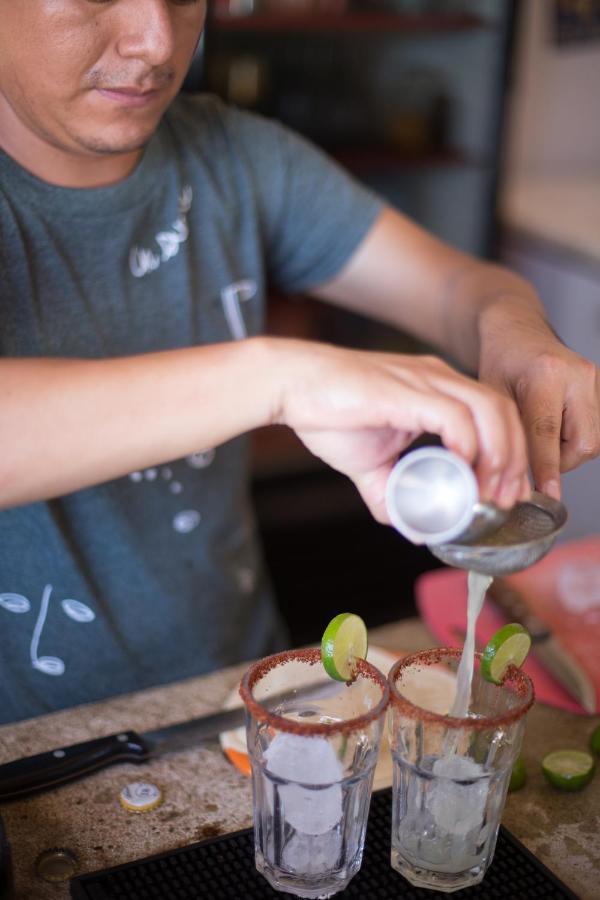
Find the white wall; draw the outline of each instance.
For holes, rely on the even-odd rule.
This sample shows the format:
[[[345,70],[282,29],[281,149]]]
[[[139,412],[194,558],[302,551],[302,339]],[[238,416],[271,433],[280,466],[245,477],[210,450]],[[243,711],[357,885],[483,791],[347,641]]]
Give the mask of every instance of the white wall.
[[[509,132],[507,150],[508,168],[518,174],[533,171],[541,172],[596,168],[600,167],[600,40],[559,46],[552,41],[552,19],[554,4],[551,0],[526,0],[520,4],[520,30],[518,38],[514,89],[509,108]]]

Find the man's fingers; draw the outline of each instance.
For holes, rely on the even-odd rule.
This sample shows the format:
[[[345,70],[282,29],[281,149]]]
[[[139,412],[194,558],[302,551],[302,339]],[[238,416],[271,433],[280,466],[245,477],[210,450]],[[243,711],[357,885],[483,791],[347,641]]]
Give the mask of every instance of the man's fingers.
[[[535,485],[542,492],[559,500],[561,494],[560,473],[569,471],[600,454],[600,405],[596,394],[588,395],[580,388],[575,396],[565,396],[563,382],[555,385],[547,382],[542,385],[531,385],[521,400],[521,410],[528,438],[531,468]]]
[[[561,441],[563,418],[563,394],[561,390],[552,391],[552,386],[535,384],[531,386],[521,399],[521,413],[527,437],[530,463],[535,487],[542,492],[556,499],[560,499]]]
[[[507,508],[524,497],[523,482],[527,472],[527,453],[525,436],[516,405],[510,397],[491,388],[485,389],[463,376],[457,376],[454,380],[440,381],[434,376],[433,381],[436,387],[469,404],[478,438],[478,454],[475,467],[483,500],[491,500]]]
[[[401,402],[389,406],[390,425],[401,428],[402,422],[407,422],[412,431],[419,433],[429,433],[438,434],[446,447],[456,452],[472,465],[477,457],[479,440],[472,409],[463,401],[441,392],[421,388],[419,391],[405,391]]]
[[[362,498],[369,509],[375,520],[382,524],[391,524],[391,522],[386,508],[385,497],[387,482],[392,466],[388,465],[367,473],[363,473],[352,478]]]
[[[586,409],[581,410],[568,402],[563,415],[560,468],[562,472],[567,472],[576,468],[581,464],[600,455],[600,403],[587,404]]]

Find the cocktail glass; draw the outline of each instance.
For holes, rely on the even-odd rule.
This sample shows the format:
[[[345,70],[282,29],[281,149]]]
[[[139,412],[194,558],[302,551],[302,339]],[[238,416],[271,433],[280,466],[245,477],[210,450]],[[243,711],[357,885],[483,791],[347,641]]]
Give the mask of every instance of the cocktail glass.
[[[520,750],[524,729],[525,716],[534,701],[533,682],[520,670],[511,666],[502,684],[498,686],[483,679],[479,669],[481,654],[476,654],[468,717],[464,718],[449,717],[448,691],[441,706],[433,691],[427,708],[416,703],[419,680],[431,683],[437,675],[442,685],[454,677],[462,654],[459,649],[434,649],[411,655],[398,661],[389,672],[390,698],[390,742],[393,761],[392,866],[413,885],[448,892],[471,886],[481,881],[492,859],[512,768]]]
[[[239,690],[247,709],[247,744],[252,767],[256,867],[275,889],[308,898],[326,898],[345,888],[361,866],[373,778],[390,691],[385,676],[365,660],[356,661],[356,680],[348,684],[331,680],[324,671],[318,648],[279,653],[255,664],[245,673]]]

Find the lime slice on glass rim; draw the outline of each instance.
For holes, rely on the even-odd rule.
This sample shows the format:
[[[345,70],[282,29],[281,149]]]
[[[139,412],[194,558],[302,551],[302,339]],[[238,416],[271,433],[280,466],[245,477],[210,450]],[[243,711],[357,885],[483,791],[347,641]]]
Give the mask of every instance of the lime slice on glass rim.
[[[595,766],[593,757],[587,752],[575,750],[562,750],[548,753],[542,760],[542,770],[545,777],[553,786],[570,791],[576,791],[586,786],[591,780],[594,774]]]
[[[510,623],[500,628],[487,643],[483,651],[480,671],[484,679],[497,685],[501,684],[509,665],[520,667],[527,656],[531,645],[531,637],[525,628],[517,623]]]
[[[351,613],[340,613],[331,620],[324,632],[321,643],[321,657],[325,670],[332,679],[347,682],[354,680],[355,663],[357,659],[365,659],[368,651],[368,638],[366,625],[358,615]]]

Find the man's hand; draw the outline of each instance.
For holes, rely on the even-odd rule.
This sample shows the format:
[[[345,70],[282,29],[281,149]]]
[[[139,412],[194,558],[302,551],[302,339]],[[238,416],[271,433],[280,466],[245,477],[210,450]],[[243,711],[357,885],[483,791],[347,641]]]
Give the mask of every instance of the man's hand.
[[[521,305],[513,306],[510,299],[490,307],[482,314],[480,328],[480,364],[479,373],[481,380],[514,399],[520,411],[527,438],[531,468],[535,485],[541,491],[555,498],[560,499],[560,473],[570,471],[585,461],[600,455],[600,372],[597,366],[568,349],[557,339],[543,319],[525,311]]]
[[[455,451],[473,465],[479,482],[481,496],[507,507],[531,494],[527,474],[526,440],[514,402],[496,391],[460,374],[435,357],[351,351],[320,344],[286,340],[272,342],[273,370],[279,373],[280,391],[275,420],[293,428],[310,451],[353,480],[372,513],[380,521],[389,523],[384,500],[385,488],[389,474],[401,451],[423,432],[439,433],[446,447]]]
[[[396,211],[386,209],[342,272],[328,283],[313,291],[315,295],[360,313],[389,322],[441,350],[493,388],[516,401],[526,433],[532,475],[537,488],[557,499],[560,495],[560,474],[600,454],[600,387],[597,367],[565,347],[555,336],[545,318],[543,306],[532,285],[521,276],[501,266],[475,259],[445,244]]]

